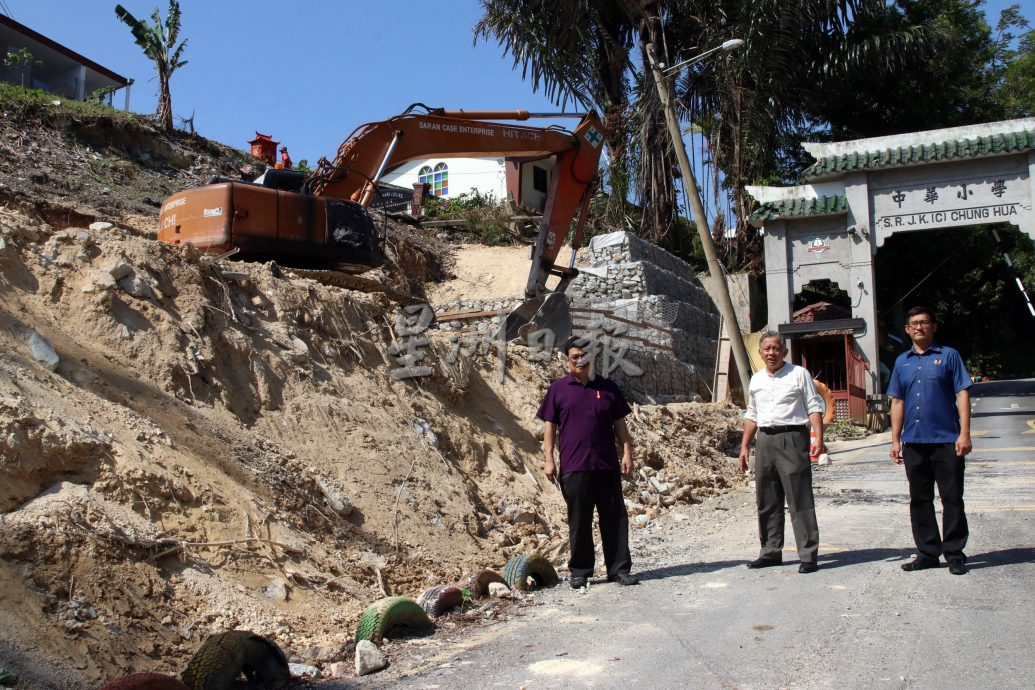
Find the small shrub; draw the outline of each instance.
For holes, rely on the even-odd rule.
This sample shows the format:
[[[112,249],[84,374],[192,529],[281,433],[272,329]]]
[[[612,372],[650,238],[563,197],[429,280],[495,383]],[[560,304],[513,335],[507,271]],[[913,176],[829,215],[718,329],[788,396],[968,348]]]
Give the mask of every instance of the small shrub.
[[[497,200],[493,196],[474,191],[447,198],[429,197],[422,206],[422,216],[433,219],[451,219],[467,221],[468,232],[484,244],[491,246],[508,243],[514,239],[510,232],[509,225],[511,213],[507,205]]]
[[[863,430],[859,428],[849,420],[839,420],[827,426],[824,432],[825,436],[831,438],[838,438],[845,439],[859,437],[864,435]]]

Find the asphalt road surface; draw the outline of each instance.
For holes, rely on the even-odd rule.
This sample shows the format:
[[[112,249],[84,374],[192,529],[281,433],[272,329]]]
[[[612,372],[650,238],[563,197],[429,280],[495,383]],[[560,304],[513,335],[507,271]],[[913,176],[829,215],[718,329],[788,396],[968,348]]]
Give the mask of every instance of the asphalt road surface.
[[[532,597],[533,604],[503,623],[462,635],[409,640],[408,658],[380,674],[326,687],[480,688],[1035,688],[1035,592],[1035,547],[1035,380],[978,384],[972,388],[974,451],[967,462],[965,496],[970,531],[968,575],[952,576],[946,568],[908,573],[898,567],[915,555],[908,519],[908,490],[903,469],[888,460],[889,432],[831,445],[831,464],[817,469],[814,479],[821,539],[818,573],[800,575],[788,519],[784,566],[751,571],[744,567],[758,552],[753,490],[740,490],[669,515],[632,533],[635,568],[644,583],[627,588],[597,580],[584,592],[574,592],[565,584]]]

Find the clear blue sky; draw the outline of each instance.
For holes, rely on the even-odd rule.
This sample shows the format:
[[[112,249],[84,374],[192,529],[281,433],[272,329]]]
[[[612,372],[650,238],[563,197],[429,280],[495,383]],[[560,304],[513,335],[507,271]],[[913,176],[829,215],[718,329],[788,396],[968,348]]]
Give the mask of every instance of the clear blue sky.
[[[472,30],[482,13],[478,0],[374,0],[249,0],[182,0],[182,38],[187,38],[186,65],[172,76],[173,114],[188,117],[193,113],[196,130],[202,135],[244,150],[257,129],[287,145],[295,162],[307,158],[311,166],[322,155],[332,158],[339,144],[357,125],[395,115],[415,101],[447,108],[557,110],[541,93],[535,93],[495,42],[472,43]],[[114,14],[115,0],[1,0],[14,19],[135,82],[131,94],[130,110],[147,113],[155,110],[157,85],[152,64],[145,58],[126,27]],[[157,5],[165,16],[169,0],[121,0],[137,19],[148,19]],[[985,5],[991,24],[1012,0],[992,0]],[[1035,11],[1022,6],[1033,22]],[[120,107],[124,101],[119,94],[114,102]]]

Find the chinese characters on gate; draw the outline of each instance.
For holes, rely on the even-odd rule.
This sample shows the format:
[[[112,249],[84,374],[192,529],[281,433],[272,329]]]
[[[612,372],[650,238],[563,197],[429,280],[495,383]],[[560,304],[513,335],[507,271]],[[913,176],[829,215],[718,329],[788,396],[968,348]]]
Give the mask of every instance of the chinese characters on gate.
[[[937,186],[927,186],[921,189],[892,189],[889,194],[876,196],[874,200],[876,216],[875,225],[879,228],[892,229],[919,226],[1008,221],[1019,213],[1018,202],[1002,198],[1015,189],[1019,190],[1018,180],[998,178],[984,181],[963,181]]]
[[[426,335],[434,319],[434,312],[428,303],[406,306],[394,316],[395,337],[388,351],[399,366],[389,371],[394,381],[431,376],[433,368],[424,363],[430,342]],[[590,324],[588,332],[579,339],[580,346],[591,357],[590,376],[598,374],[606,378],[620,369],[626,376],[640,376],[643,372],[637,365],[626,359],[628,346],[621,343],[621,336],[629,330],[623,325],[607,325],[602,321]],[[503,383],[506,363],[507,342],[502,328],[494,329],[484,322],[460,335],[453,333],[449,335],[450,347],[445,360],[454,365],[461,356],[471,357],[479,353],[488,355],[496,350],[498,382]],[[530,360],[547,363],[559,345],[555,332],[549,329],[539,329],[526,335]],[[505,318],[505,313],[501,310],[496,313],[501,324]],[[598,360],[600,370],[596,371]]]

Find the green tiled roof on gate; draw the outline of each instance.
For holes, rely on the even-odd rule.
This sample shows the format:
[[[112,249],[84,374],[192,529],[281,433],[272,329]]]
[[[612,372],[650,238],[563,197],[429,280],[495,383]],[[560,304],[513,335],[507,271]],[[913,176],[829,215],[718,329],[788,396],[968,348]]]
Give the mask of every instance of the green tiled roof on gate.
[[[834,195],[815,198],[805,198],[791,199],[761,204],[750,216],[750,221],[765,221],[798,217],[839,215],[847,212],[847,198],[843,195]]]
[[[927,163],[942,162],[993,155],[1007,154],[1035,150],[1035,129],[1015,132],[946,141],[939,143],[886,149],[877,151],[853,152],[820,158],[802,174],[803,179],[821,177],[849,172]]]

